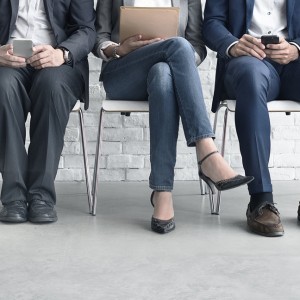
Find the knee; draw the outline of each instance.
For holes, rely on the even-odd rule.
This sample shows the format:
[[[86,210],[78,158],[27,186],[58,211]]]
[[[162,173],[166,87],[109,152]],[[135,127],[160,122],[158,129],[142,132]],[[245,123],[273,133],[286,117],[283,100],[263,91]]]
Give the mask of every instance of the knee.
[[[173,38],[167,39],[165,42],[167,46],[167,49],[170,50],[170,55],[174,54],[177,55],[182,55],[181,59],[186,59],[190,58],[193,60],[195,60],[194,48],[192,46],[189,41],[182,37],[175,37]]]
[[[41,70],[38,75],[35,79],[32,85],[32,91],[44,94],[45,95],[51,95],[59,94],[63,88],[63,80],[61,80],[61,77],[56,75],[54,71],[53,73],[51,68]]]
[[[148,85],[163,86],[169,86],[172,81],[172,76],[170,68],[168,64],[169,63],[162,62],[154,64],[149,71],[147,81],[148,81]]]
[[[20,101],[19,97],[18,96],[19,94],[18,89],[25,89],[22,84],[15,76],[13,76],[8,72],[9,73],[5,75],[7,76],[1,76],[0,79],[0,109],[2,110],[6,110],[10,108],[14,107],[14,105]]]
[[[192,46],[191,45],[185,38],[181,37],[175,37],[167,40],[171,45],[177,49],[185,49],[185,51],[189,51],[193,50]]]
[[[240,81],[248,82],[246,83],[253,88],[259,87],[267,83],[270,77],[270,71],[268,67],[262,62],[254,58],[243,57],[243,58],[240,62],[239,66],[236,69],[237,75]]]
[[[61,105],[62,101],[61,100],[67,95],[72,95],[72,91],[70,89],[66,84],[62,76],[59,76],[60,74],[51,68],[47,68],[49,69],[44,69],[40,71],[38,75],[35,79],[32,85],[29,96],[30,96],[33,105],[42,105],[43,103],[44,108],[48,107],[49,108],[55,106]]]

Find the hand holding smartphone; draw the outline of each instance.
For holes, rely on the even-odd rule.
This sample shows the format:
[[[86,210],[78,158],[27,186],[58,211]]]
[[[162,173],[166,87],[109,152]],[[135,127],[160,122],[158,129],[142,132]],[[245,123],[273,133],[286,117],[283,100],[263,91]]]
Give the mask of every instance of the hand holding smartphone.
[[[33,45],[33,44],[32,40],[28,39],[14,39],[13,42],[13,54],[20,57],[27,58],[31,57],[33,54],[33,49],[32,51]]]
[[[266,46],[268,44],[279,44],[279,36],[275,35],[262,35],[261,38],[261,43],[265,45]]]

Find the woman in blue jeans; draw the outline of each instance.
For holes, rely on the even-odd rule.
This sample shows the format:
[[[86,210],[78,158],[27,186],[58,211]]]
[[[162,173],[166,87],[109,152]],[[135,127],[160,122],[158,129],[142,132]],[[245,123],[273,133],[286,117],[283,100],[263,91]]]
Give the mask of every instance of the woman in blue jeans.
[[[206,55],[206,50],[201,38],[202,17],[201,0],[184,1],[158,0],[133,0],[129,1],[117,0],[98,0],[97,7],[97,19],[96,23],[97,35],[94,54],[103,59],[101,76],[108,99],[124,99],[143,100],[148,99],[149,103],[150,149],[151,171],[149,182],[150,188],[154,190],[151,195],[151,202],[154,207],[154,211],[151,221],[152,230],[159,233],[166,233],[172,231],[175,227],[172,194],[176,156],[176,149],[179,125],[179,121],[181,117],[185,136],[188,146],[195,146],[199,163],[199,175],[209,186],[214,193],[214,186],[219,190],[224,190],[236,187],[249,182],[254,178],[237,175],[218,152],[212,138],[214,137],[204,102],[197,66],[203,61]],[[130,37],[119,45],[119,13],[121,5],[128,6],[162,6],[166,7],[175,6],[180,8],[179,37],[167,39],[156,38],[149,40],[144,40],[141,34]]]

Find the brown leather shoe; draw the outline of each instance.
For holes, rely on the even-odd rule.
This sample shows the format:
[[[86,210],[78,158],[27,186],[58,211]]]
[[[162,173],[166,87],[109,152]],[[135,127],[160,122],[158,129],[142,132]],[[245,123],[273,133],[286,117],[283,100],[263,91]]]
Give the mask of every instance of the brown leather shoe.
[[[247,218],[247,223],[251,231],[258,234],[270,237],[280,236],[284,235],[284,230],[280,219],[279,212],[276,207],[272,204],[266,202],[259,206],[251,212],[249,203],[246,214]]]

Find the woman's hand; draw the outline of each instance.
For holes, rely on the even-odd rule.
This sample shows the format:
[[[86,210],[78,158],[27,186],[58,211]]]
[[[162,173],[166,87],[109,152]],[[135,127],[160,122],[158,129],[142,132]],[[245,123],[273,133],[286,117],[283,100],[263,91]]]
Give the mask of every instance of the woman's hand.
[[[117,50],[117,54],[122,57],[137,49],[150,44],[163,40],[162,38],[155,38],[148,40],[142,40],[142,35],[136,35],[131,37],[130,37],[123,41],[121,45],[117,46],[118,48]],[[103,50],[103,51],[106,56],[107,57],[111,57],[113,56],[113,52],[116,45],[112,45]]]
[[[118,53],[121,57],[126,55],[133,51],[146,45],[148,45],[162,40],[162,38],[155,38],[148,40],[142,40],[142,35],[136,35],[128,38],[119,46]]]
[[[265,58],[266,57],[266,53],[264,52],[265,48],[265,46],[261,43],[260,39],[258,39],[248,34],[244,34],[240,39],[238,43],[237,43],[229,50],[229,54],[234,57],[245,56],[252,56],[257,58],[261,60]]]
[[[296,46],[289,43],[283,38],[281,37],[279,41],[279,44],[270,44],[266,45],[266,48],[264,52],[266,53],[266,57],[280,64],[286,64],[299,58],[299,51],[297,47]]]
[[[0,46],[0,66],[10,67],[15,68],[19,68],[26,67],[26,63],[25,58],[20,57],[16,56],[13,55],[13,48],[11,44],[7,44],[7,45]]]

